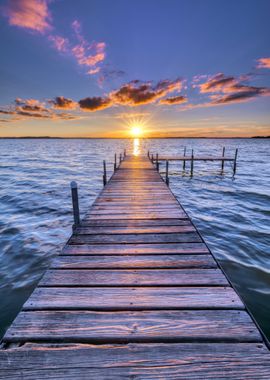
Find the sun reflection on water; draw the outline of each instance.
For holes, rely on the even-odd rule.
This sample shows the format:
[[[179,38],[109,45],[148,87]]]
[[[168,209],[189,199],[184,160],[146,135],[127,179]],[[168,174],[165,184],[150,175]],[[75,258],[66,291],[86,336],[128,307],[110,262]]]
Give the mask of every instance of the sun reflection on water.
[[[141,152],[140,147],[140,139],[138,138],[134,138],[133,143],[133,154],[134,156],[138,156],[140,153]]]

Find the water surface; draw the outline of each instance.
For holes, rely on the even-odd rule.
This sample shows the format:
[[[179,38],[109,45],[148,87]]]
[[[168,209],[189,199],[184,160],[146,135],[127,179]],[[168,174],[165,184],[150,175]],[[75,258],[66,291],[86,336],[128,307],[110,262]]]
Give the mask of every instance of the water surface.
[[[182,154],[185,145],[189,154],[192,148],[196,154],[207,155],[221,155],[223,145],[226,149],[226,155],[233,156],[236,148],[240,148],[236,177],[232,176],[231,163],[225,163],[225,172],[221,174],[220,163],[202,162],[195,162],[193,179],[189,174],[189,162],[184,172],[182,162],[170,163],[170,187],[196,225],[216,258],[266,334],[270,337],[270,231],[269,223],[270,209],[270,164],[269,155],[270,141],[265,139],[159,139],[139,140],[103,139],[81,140],[50,139],[46,140],[26,140],[0,140],[0,280],[0,337],[12,321],[31,292],[54,256],[58,254],[71,233],[72,215],[69,183],[73,180],[78,181],[80,202],[82,214],[86,211],[102,188],[102,160],[107,159],[109,176],[112,171],[113,165],[114,153],[120,154],[125,147],[129,153],[146,154],[147,150],[164,155]],[[164,173],[164,164],[160,169]]]

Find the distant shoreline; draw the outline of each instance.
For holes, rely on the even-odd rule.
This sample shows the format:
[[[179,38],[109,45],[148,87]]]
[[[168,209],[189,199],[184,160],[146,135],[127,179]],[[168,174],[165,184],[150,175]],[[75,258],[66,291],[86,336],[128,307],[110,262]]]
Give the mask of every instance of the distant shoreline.
[[[71,140],[76,139],[81,139],[85,140],[92,139],[125,139],[132,140],[135,138],[133,137],[62,137],[40,136],[23,136],[21,137],[0,137],[0,140],[13,139],[23,139],[21,140],[28,139],[67,139]],[[241,137],[183,137],[180,136],[176,137],[141,137],[138,139],[270,139],[270,136],[263,136]]]

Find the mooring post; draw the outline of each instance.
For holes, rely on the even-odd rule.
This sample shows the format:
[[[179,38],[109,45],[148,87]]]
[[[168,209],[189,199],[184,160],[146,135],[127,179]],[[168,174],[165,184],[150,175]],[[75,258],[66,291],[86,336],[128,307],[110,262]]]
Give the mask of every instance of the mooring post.
[[[222,160],[221,166],[221,170],[223,173],[224,167],[224,160]],[[225,147],[223,147],[222,156],[223,157],[225,157]]]
[[[122,161],[122,153],[120,153],[119,158],[119,167]]]
[[[234,176],[236,172],[237,162],[238,148],[236,148],[234,161],[233,168],[233,174]]]
[[[117,167],[117,155],[115,152],[114,159],[114,173],[116,171]]]
[[[124,157],[126,157],[126,149],[124,149]]]
[[[150,160],[150,153],[148,149],[147,155]]]
[[[184,171],[186,166],[186,162],[184,159],[183,164],[183,169]],[[184,158],[186,155],[186,147],[184,147]]]
[[[192,178],[193,174],[194,162],[194,155],[193,150],[192,148],[191,159],[191,170],[190,175]]]
[[[152,153],[151,157],[151,161],[153,164],[154,160],[154,157]]]
[[[107,161],[103,160],[103,185],[105,186],[107,182],[107,175],[106,166],[106,162]]]
[[[156,170],[159,171],[159,164],[158,153],[156,153]]]
[[[169,185],[169,162],[170,161],[166,160],[166,183],[168,187]]]
[[[79,207],[78,194],[77,183],[74,181],[73,180],[70,184],[71,188],[72,201],[73,209],[73,214],[74,220],[73,229],[77,228],[80,224],[80,216]]]

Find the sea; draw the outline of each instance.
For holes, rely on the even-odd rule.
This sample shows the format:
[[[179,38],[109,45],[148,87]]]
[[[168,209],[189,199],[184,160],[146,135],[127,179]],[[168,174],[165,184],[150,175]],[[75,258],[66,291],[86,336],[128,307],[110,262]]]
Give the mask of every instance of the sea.
[[[195,161],[193,176],[190,176],[190,162],[183,170],[183,162],[170,162],[169,166],[170,188],[190,216],[217,260],[240,296],[265,334],[270,339],[270,139],[177,139],[0,139],[0,336],[2,336],[15,317],[54,257],[58,255],[72,231],[72,212],[70,188],[70,181],[77,181],[81,213],[85,213],[102,189],[103,160],[106,160],[108,176],[112,174],[115,153],[118,157],[126,148],[127,154],[158,154],[163,156],[182,155],[185,148],[187,156],[193,151],[195,156],[221,156],[225,146],[225,157],[234,157],[236,148],[238,152],[236,172],[234,176],[232,162],[226,162],[222,173],[220,162],[203,162]],[[164,162],[160,167],[161,175],[165,173]]]

